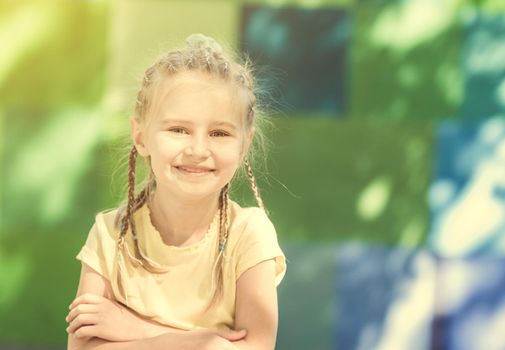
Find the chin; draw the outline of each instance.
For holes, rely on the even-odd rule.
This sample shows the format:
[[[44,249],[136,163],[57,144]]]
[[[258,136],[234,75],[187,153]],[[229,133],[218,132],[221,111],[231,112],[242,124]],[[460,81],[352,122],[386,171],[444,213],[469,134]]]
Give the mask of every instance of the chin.
[[[191,200],[200,200],[205,199],[211,197],[218,197],[220,193],[222,187],[219,188],[210,190],[210,189],[203,190],[191,189],[181,189],[181,192],[182,196],[186,197]]]

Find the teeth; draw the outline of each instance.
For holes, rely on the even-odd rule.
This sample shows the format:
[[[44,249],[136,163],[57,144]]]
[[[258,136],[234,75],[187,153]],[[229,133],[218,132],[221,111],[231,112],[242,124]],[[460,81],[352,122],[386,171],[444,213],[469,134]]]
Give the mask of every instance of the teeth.
[[[202,173],[212,171],[209,169],[193,168],[181,167],[177,167],[180,169],[187,172],[196,173]]]

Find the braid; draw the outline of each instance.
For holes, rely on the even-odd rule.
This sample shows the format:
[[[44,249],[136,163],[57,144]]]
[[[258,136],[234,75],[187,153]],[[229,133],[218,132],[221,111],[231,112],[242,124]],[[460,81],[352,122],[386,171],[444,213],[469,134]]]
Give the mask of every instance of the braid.
[[[221,191],[219,201],[220,219],[220,223],[219,251],[223,251],[225,247],[228,237],[228,212],[227,214],[228,208],[228,202],[229,184],[226,184]]]
[[[132,213],[135,201],[134,199],[135,183],[136,160],[137,156],[137,149],[133,146],[131,150],[129,155],[128,168],[128,195],[127,200],[126,211],[121,219],[119,242],[122,245],[124,242],[124,238],[129,227],[132,221],[130,218]]]
[[[204,55],[205,57],[205,63],[207,71],[212,72],[213,65],[212,64],[210,54],[208,50],[206,50]]]
[[[138,210],[141,207],[146,203],[149,196],[148,191],[148,186],[146,186],[139,194],[136,198],[135,200],[134,211]]]
[[[145,118],[150,106],[152,98],[152,91],[161,79],[184,71],[200,71],[209,73],[236,84],[247,91],[250,99],[246,106],[247,120],[250,127],[253,116],[251,112],[255,107],[254,82],[253,76],[250,73],[249,61],[242,64],[235,63],[233,59],[225,53],[222,47],[212,38],[199,34],[192,34],[186,40],[186,47],[181,49],[171,51],[161,57],[151,66],[145,71],[140,90],[137,94],[135,109],[136,115],[139,119]]]
[[[134,198],[135,176],[137,151],[135,147],[133,146],[129,154],[128,163],[128,195],[126,207],[125,211],[120,219],[120,231],[117,244],[117,252],[118,268],[117,281],[120,292],[127,298],[122,279],[125,278],[121,276],[121,271],[124,266],[122,266],[122,252],[124,251],[126,243],[125,238],[129,225],[133,222],[130,218],[133,206],[134,206]]]
[[[257,203],[260,208],[265,209],[263,202],[260,196],[259,192],[253,172],[252,168],[250,165],[248,160],[244,160],[244,162],[245,167],[246,167],[248,179],[250,183],[253,192]]]
[[[210,302],[207,306],[206,311],[208,311],[222,296],[224,292],[223,287],[224,263],[224,253],[228,237],[229,229],[228,203],[229,183],[222,188],[219,199],[219,225],[218,248],[218,255],[213,267],[213,276],[211,277],[214,282],[214,291]]]
[[[118,245],[119,251],[123,251],[126,247],[126,235],[129,228],[131,232],[134,245],[134,257],[132,257],[135,265],[143,265],[149,272],[160,273],[165,272],[163,269],[155,266],[145,258],[140,249],[138,242],[138,237],[134,217],[134,213],[146,203],[150,195],[150,183],[147,184],[139,194],[135,198],[136,168],[137,150],[134,145],[130,152],[128,166],[128,192],[127,203],[122,216],[120,219],[120,231],[118,241]]]
[[[137,94],[136,104],[135,109],[139,115],[143,115],[147,112],[149,105],[150,100],[147,95],[147,90],[152,84],[154,80],[156,73],[156,64],[147,69],[144,75],[142,82],[142,87]]]

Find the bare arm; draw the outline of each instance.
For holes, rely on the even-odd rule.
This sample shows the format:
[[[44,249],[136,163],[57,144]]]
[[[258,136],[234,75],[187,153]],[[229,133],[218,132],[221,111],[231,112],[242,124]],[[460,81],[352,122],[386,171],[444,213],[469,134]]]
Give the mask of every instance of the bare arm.
[[[174,341],[177,341],[173,337],[170,339],[170,333],[168,336],[164,334],[156,337],[126,342],[112,342],[98,338],[76,338],[70,334],[67,349],[70,350],[121,350],[144,350],[154,349],[152,350],[161,349],[176,349]]]
[[[154,339],[149,339],[163,334],[170,331],[170,327],[166,327],[144,319],[142,323],[139,318],[139,326],[135,329],[140,339],[128,342],[111,342],[95,337],[79,336],[79,333],[69,332],[68,339],[67,348],[72,350],[77,349],[127,349],[131,347],[133,349],[140,349],[144,348],[142,343],[146,343],[147,348],[153,348]],[[109,281],[84,263],[82,265],[77,297],[83,296],[87,294],[92,294],[110,299],[113,299],[112,289]]]
[[[246,271],[240,276],[237,282],[235,329],[247,329],[247,335],[243,340],[233,343],[237,348],[243,350],[249,349],[260,350],[273,350],[275,347],[278,322],[278,316],[277,293],[275,282],[275,261],[272,259],[267,261],[262,262]]]
[[[218,349],[223,350],[237,350],[234,344],[246,335],[246,331],[223,331],[201,330],[195,330],[193,331],[186,331],[179,333],[167,333],[154,337],[134,341],[122,342],[113,342],[94,337],[85,339],[81,338],[76,341],[72,342],[69,336],[68,350],[162,350],[214,350]]]
[[[228,349],[236,349],[231,342],[241,340],[247,332],[201,330],[189,331],[183,331],[158,324],[134,315],[132,311],[127,314],[121,314],[118,319],[126,317],[130,320],[125,333],[133,333],[135,339],[127,341],[120,337],[117,341],[103,339],[95,333],[100,334],[100,330],[109,327],[90,326],[100,322],[92,318],[94,314],[89,311],[93,304],[81,304],[73,308],[68,317],[71,322],[67,346],[68,350],[83,350],[94,349],[98,350],[133,349],[141,350],[146,349],[175,349],[179,350]],[[83,263],[77,296],[76,300],[89,298],[99,300],[112,299],[112,289],[109,281],[87,265]],[[111,302],[107,300],[107,305],[110,306]],[[86,318],[78,319],[81,315]],[[85,312],[80,313],[79,308]],[[69,316],[74,312],[74,317]]]

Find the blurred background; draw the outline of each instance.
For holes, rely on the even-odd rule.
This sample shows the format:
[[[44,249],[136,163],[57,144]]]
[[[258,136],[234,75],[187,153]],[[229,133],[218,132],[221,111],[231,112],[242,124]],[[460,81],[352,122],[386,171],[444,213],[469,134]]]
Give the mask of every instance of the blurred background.
[[[505,2],[501,0],[266,0],[248,1],[94,0],[0,1],[0,349],[64,349],[67,307],[75,295],[81,266],[75,257],[84,242],[97,211],[116,206],[124,196],[123,146],[128,137],[128,122],[143,73],[158,54],[179,44],[191,33],[202,32],[253,58],[275,128],[268,133],[272,143],[267,170],[258,175],[264,199],[288,260],[288,273],[279,288],[280,318],[277,349],[408,350],[505,350],[505,60]],[[238,190],[234,198],[245,205],[255,203],[247,190]]]

